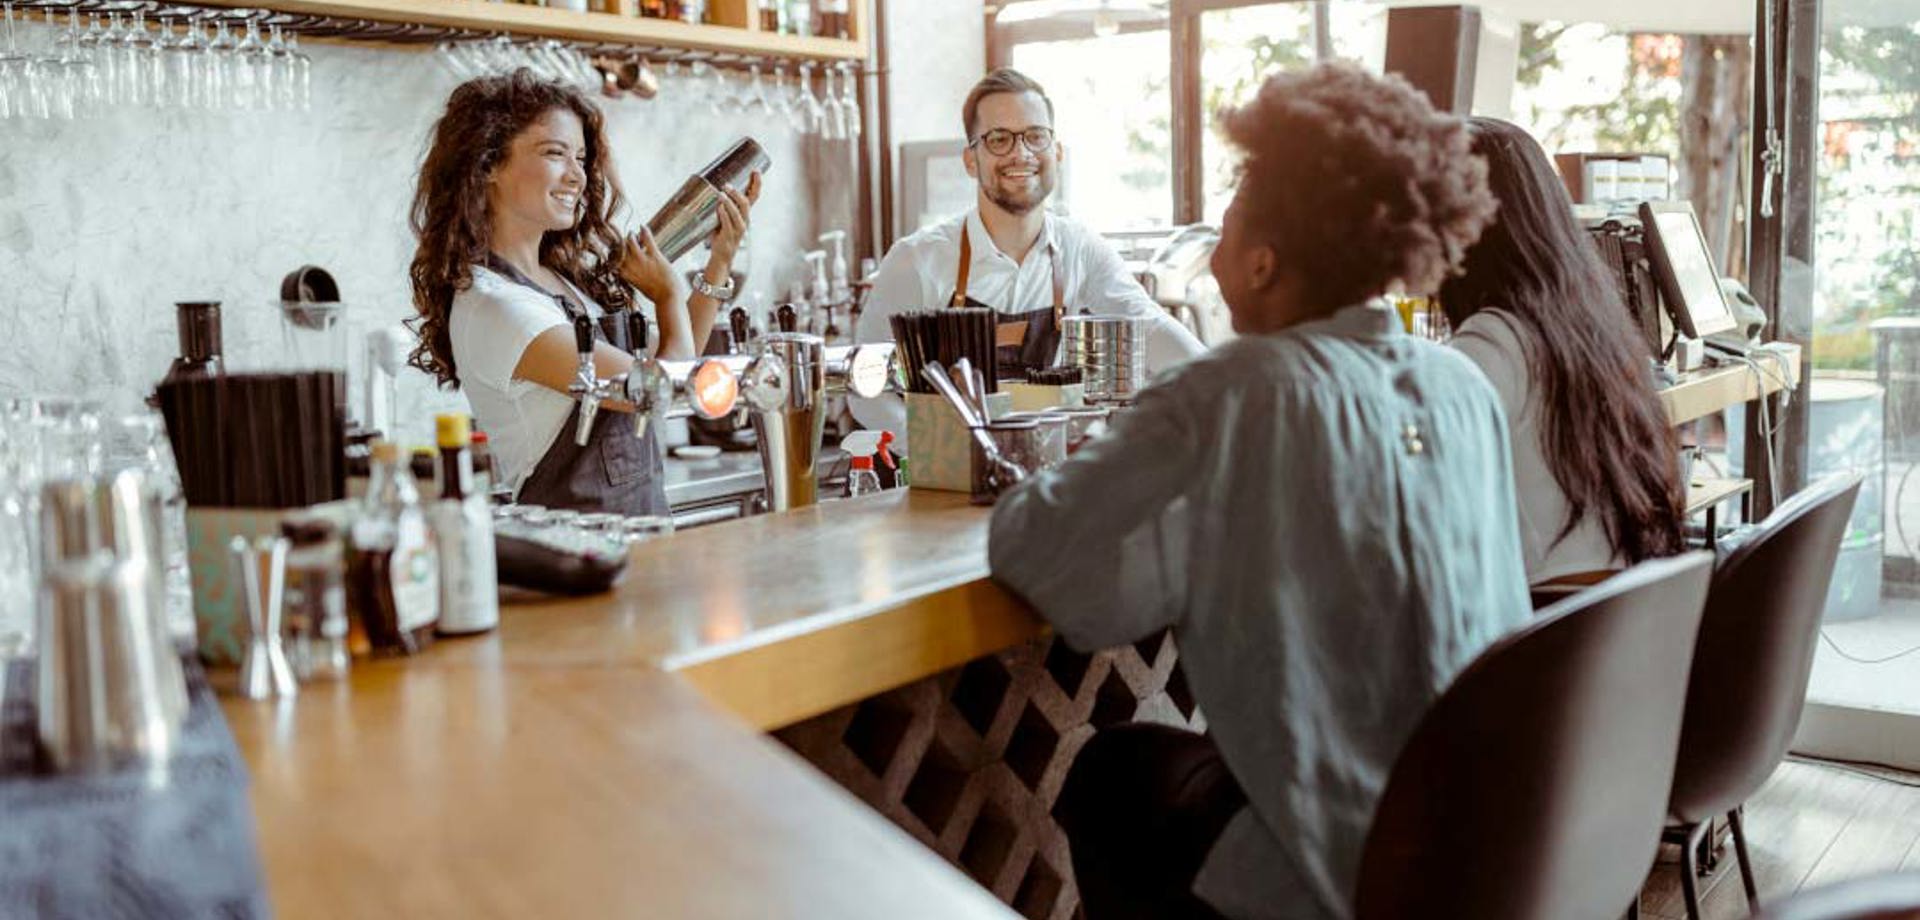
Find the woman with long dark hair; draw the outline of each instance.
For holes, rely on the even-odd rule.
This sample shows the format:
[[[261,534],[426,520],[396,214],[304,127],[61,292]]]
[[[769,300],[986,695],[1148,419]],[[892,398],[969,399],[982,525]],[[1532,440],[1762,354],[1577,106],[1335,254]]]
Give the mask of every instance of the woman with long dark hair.
[[[1525,131],[1504,121],[1478,117],[1471,122],[1474,151],[1487,161],[1491,189],[1500,204],[1495,220],[1466,255],[1462,273],[1443,284],[1438,296],[1456,332],[1454,343],[1487,373],[1508,413],[1528,578],[1534,584],[1578,585],[1600,579],[1608,572],[1683,549],[1683,487],[1679,480],[1675,437],[1658,400],[1642,340],[1591,241],[1575,220],[1570,201],[1540,146]]]
[[[653,431],[636,440],[625,401],[603,401],[586,445],[576,444],[577,404],[566,392],[579,364],[573,319],[584,314],[600,329],[603,316],[641,307],[635,293],[653,305],[655,353],[663,357],[692,357],[711,329],[719,300],[731,296],[730,268],[760,186],[755,174],[744,194],[728,189],[703,277],[705,293],[691,295],[646,231],[628,238],[613,223],[625,209],[599,110],[578,89],[521,71],[474,79],[453,90],[419,175],[410,221],[419,243],[410,268],[420,342],[410,361],[443,385],[463,389],[479,425],[489,433],[499,476],[524,503],[635,514],[667,513],[662,466]],[[606,379],[630,370],[635,359],[596,333],[595,375]]]

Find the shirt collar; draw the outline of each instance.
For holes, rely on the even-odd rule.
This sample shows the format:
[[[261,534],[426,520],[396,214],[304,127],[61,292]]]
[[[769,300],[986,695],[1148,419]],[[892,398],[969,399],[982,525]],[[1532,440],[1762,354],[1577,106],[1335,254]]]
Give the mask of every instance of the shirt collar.
[[[1011,257],[1000,251],[985,227],[977,206],[968,211],[961,231],[971,239],[972,259],[975,264],[998,256],[1011,262]],[[1043,212],[1043,229],[1029,255],[1029,262],[1035,253],[1043,252],[1056,244],[1056,220],[1050,210]]]
[[[1361,338],[1386,338],[1407,334],[1397,312],[1388,299],[1381,297],[1343,307],[1324,317],[1294,326],[1295,331]]]

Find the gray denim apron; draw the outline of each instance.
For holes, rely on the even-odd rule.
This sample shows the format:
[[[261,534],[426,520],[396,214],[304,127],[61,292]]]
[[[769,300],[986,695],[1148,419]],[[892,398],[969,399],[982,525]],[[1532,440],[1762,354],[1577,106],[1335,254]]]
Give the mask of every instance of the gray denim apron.
[[[656,439],[656,426],[650,425],[643,438],[633,438],[631,413],[604,411],[597,413],[586,446],[578,445],[575,438],[580,409],[576,402],[562,429],[518,489],[517,502],[554,508],[617,513],[627,515],[669,515],[663,463]],[[563,294],[550,293],[497,256],[489,255],[487,266],[512,281],[552,297],[571,321],[588,312]],[[625,349],[629,347],[622,315],[604,314],[595,325],[595,338]]]
[[[1061,320],[1064,314],[1064,276],[1057,248],[1049,241],[1047,252],[1051,263],[1053,304],[1050,308],[1015,314],[1000,314],[996,327],[996,364],[1002,377],[1024,379],[1025,370],[1053,367],[1061,339]],[[949,306],[953,308],[994,308],[969,297],[968,290],[972,253],[969,233],[963,224],[961,236],[958,271]]]

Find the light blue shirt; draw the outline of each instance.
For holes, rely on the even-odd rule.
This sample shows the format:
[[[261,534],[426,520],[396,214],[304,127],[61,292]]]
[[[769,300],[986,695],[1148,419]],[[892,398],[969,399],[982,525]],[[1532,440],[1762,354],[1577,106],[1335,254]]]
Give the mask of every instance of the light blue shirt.
[[[993,517],[989,552],[994,576],[1034,604],[1072,646],[1084,650],[1116,646],[1172,626],[1189,683],[1228,765],[1250,799],[1207,856],[1194,890],[1229,917],[1348,917],[1365,835],[1396,756],[1418,721],[1459,669],[1493,640],[1530,618],[1505,418],[1497,396],[1477,367],[1451,349],[1404,334],[1393,311],[1369,305],[1352,307],[1277,334],[1242,338],[1160,376],[1104,437],[1089,443],[1064,465],[1001,497]]]

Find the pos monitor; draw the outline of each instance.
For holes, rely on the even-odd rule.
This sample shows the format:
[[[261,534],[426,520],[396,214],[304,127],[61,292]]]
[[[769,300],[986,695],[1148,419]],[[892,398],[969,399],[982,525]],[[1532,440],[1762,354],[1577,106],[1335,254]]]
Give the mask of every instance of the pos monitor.
[[[1693,339],[1725,338],[1736,330],[1738,324],[1721,288],[1719,276],[1691,204],[1686,202],[1645,202],[1638,207],[1647,240],[1648,257],[1669,313],[1680,332]]]

